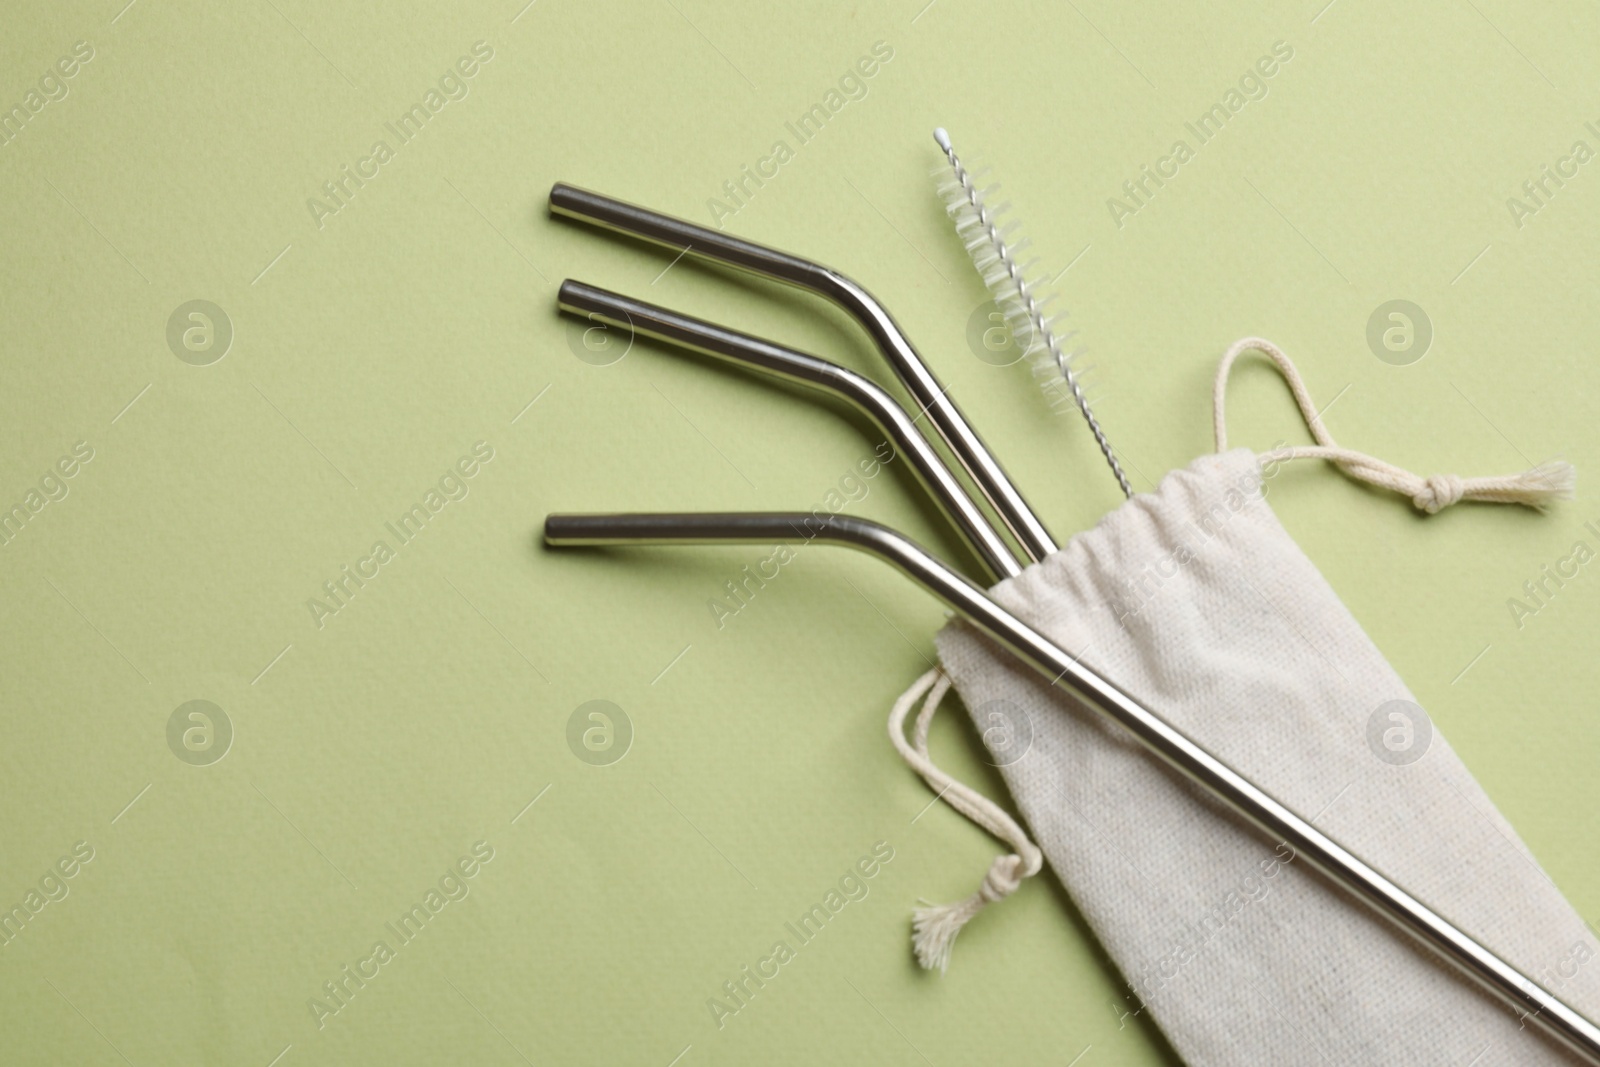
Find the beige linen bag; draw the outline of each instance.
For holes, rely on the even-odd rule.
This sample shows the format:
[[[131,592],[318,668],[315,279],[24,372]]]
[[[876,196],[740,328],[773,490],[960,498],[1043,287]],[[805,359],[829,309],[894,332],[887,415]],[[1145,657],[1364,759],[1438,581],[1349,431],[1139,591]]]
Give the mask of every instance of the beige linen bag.
[[[1328,458],[1352,476],[1405,493],[1429,513],[1463,499],[1539,504],[1572,492],[1572,468],[1554,463],[1505,479],[1420,478],[1333,443],[1286,355],[1253,337],[1233,346],[1219,368],[1214,406],[1218,451],[1168,475],[1153,493],[1138,495],[1047,559],[993,589],[995,599],[1591,1019],[1600,1017],[1600,973],[1594,939],[1323,577],[1281,526],[1263,497],[1280,463],[1299,457]],[[1153,758],[1115,727],[1042,680],[966,623],[955,619],[936,637],[942,668],[920,678],[891,714],[892,740],[943,799],[1010,844],[971,899],[916,912],[914,945],[924,966],[944,968],[959,927],[1048,861],[1127,981],[1129,1011],[1147,1012],[1190,1065],[1460,1064],[1551,1065],[1575,1062],[1518,1017],[1368,912]],[[1287,378],[1318,445],[1268,453],[1226,449],[1222,399],[1231,363],[1250,348],[1269,354]],[[992,751],[1033,840],[998,807],[941,772],[928,757],[927,730],[938,702],[952,682]],[[925,701],[909,741],[903,724],[918,699]]]

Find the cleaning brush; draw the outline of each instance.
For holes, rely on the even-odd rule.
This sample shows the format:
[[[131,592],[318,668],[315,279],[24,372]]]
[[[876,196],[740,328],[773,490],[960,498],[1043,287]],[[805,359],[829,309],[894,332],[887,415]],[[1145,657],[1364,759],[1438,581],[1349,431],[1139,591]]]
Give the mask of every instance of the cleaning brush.
[[[1018,261],[1017,256],[1031,245],[1028,239],[1015,240],[1018,222],[1000,223],[1009,206],[1004,203],[992,208],[987,199],[1000,189],[996,184],[980,189],[955,152],[947,132],[941,127],[934,131],[935,140],[947,156],[953,174],[939,186],[957,232],[1005,319],[1013,337],[1022,342],[1034,376],[1054,409],[1061,407],[1068,396],[1082,415],[1126,497],[1134,492],[1093,412],[1073,363],[1079,353],[1067,351],[1053,326],[1061,316],[1047,313],[1054,294],[1040,296],[1040,286],[1028,275],[1038,260]]]

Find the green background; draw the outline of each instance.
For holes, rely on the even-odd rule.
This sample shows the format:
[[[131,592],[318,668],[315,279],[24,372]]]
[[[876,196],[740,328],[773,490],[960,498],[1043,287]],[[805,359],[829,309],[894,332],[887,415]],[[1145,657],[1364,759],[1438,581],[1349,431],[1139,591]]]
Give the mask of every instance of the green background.
[[[725,228],[851,272],[889,305],[1060,538],[1088,527],[1120,501],[1080,422],[1050,414],[1024,369],[985,364],[963,339],[985,296],[932,191],[935,124],[1000,178],[1081,331],[1101,419],[1141,489],[1210,448],[1210,376],[1227,343],[1251,332],[1276,339],[1298,361],[1340,441],[1418,471],[1494,475],[1562,454],[1590,477],[1600,466],[1593,400],[1600,164],[1588,164],[1519,229],[1504,202],[1600,121],[1599,6],[1482,0],[1180,5],[1137,11],[1110,2],[742,5],[721,2],[377,4],[72,0],[0,16],[0,105],[15,103],[80,39],[96,54],[0,154],[4,374],[0,502],[17,502],[80,439],[96,454],[0,554],[4,715],[0,901],[9,909],[79,840],[96,855],[0,954],[0,1059],[9,1064],[744,1063],[1172,1062],[1148,1018],[1119,1019],[1120,983],[1057,883],[1041,876],[964,932],[947,977],[919,973],[908,953],[909,908],[971,893],[997,846],[932,797],[891,751],[882,725],[891,700],[927,665],[942,609],[878,563],[834,550],[806,550],[719,631],[706,602],[766,547],[554,554],[536,544],[542,516],[556,510],[786,509],[816,505],[878,438],[837,411],[643,341],[609,367],[580,361],[581,331],[555,312],[555,285],[572,276],[769,336],[887,378],[864,336],[819,301],[546,217],[544,195],[562,179],[707,223],[707,201],[784,138],[795,154]],[[1505,603],[1600,519],[1582,500],[1548,512],[1467,504],[1432,518],[1309,463],[1274,483],[1273,506],[1581,913],[1600,914],[1600,731],[1592,712],[1600,577],[1586,569],[1519,629]],[[870,887],[720,1031],[705,1004],[880,839],[896,851]],[[496,851],[470,887],[319,1031],[307,1004],[480,839]],[[306,605],[479,440],[495,450],[469,487],[319,630]],[[1105,204],[1280,40],[1295,50],[1268,87],[1120,229]],[[1230,393],[1235,443],[1306,439],[1280,380],[1251,360]],[[851,507],[960,559],[957,546],[896,463]],[[1393,367],[1367,348],[1368,315],[1396,297],[1422,306],[1435,335],[1422,361]],[[219,763],[186,766],[166,744],[173,709],[200,698],[224,708],[236,735]],[[567,719],[589,699],[615,701],[635,732],[621,762],[591,767],[568,750]],[[168,349],[168,316],[194,298],[219,304],[235,330],[225,359],[194,367]],[[494,55],[408,145],[384,130],[480,39]],[[880,40],[894,55],[808,145],[785,130]],[[320,229],[305,202],[382,137],[396,155]],[[965,719],[952,712],[934,732],[936,757],[996,794]]]

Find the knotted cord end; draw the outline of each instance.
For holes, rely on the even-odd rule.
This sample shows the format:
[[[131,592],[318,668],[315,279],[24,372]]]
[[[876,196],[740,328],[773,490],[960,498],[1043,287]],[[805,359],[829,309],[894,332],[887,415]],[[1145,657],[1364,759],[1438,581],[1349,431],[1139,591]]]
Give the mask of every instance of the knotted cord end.
[[[977,892],[962,901],[944,905],[926,905],[913,911],[913,950],[920,966],[946,972],[955,938],[966,924],[988,905],[1013,894],[1024,879],[1037,873],[1043,867],[1043,854],[1016,822],[992,801],[942,771],[933,763],[927,746],[932,717],[952,682],[939,668],[926,672],[897,700],[889,715],[888,732],[896,750],[948,804],[987,832],[1009,844],[1013,852],[996,856]],[[905,722],[911,708],[926,693],[926,699],[916,721],[912,740],[906,739]]]
[[[1005,898],[1016,891],[1024,877],[1031,873],[1022,858],[1014,853],[997,856],[978,891],[964,900],[949,904],[920,907],[913,911],[913,949],[918,962],[924,969],[946,972],[951,956],[955,939],[965,925],[989,904]]]
[[[1449,474],[1431,476],[1423,481],[1423,487],[1412,496],[1413,504],[1430,515],[1462,500],[1521,504],[1539,509],[1553,501],[1573,498],[1576,485],[1576,471],[1572,465],[1564,461],[1550,461],[1514,475],[1499,477],[1465,479]]]

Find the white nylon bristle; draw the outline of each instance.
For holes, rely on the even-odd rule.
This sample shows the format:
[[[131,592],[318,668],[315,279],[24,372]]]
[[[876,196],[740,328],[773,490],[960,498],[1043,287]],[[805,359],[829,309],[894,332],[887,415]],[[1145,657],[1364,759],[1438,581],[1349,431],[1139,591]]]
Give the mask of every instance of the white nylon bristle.
[[[949,170],[938,172],[937,187],[956,231],[1018,344],[1024,349],[1035,378],[1052,409],[1060,411],[1069,400],[1082,415],[1125,494],[1132,497],[1132,487],[1096,419],[1074,363],[1083,350],[1063,346],[1074,335],[1059,336],[1054,326],[1066,312],[1044,313],[1053,296],[1040,297],[1041,284],[1029,274],[1038,264],[1037,257],[1018,263],[1017,255],[1031,246],[1031,240],[1015,238],[1020,223],[1014,219],[1001,222],[1010,207],[1009,200],[992,206],[992,197],[1001,190],[998,182],[979,187],[978,177],[963,166],[945,129],[937,128],[933,136],[949,162]]]

